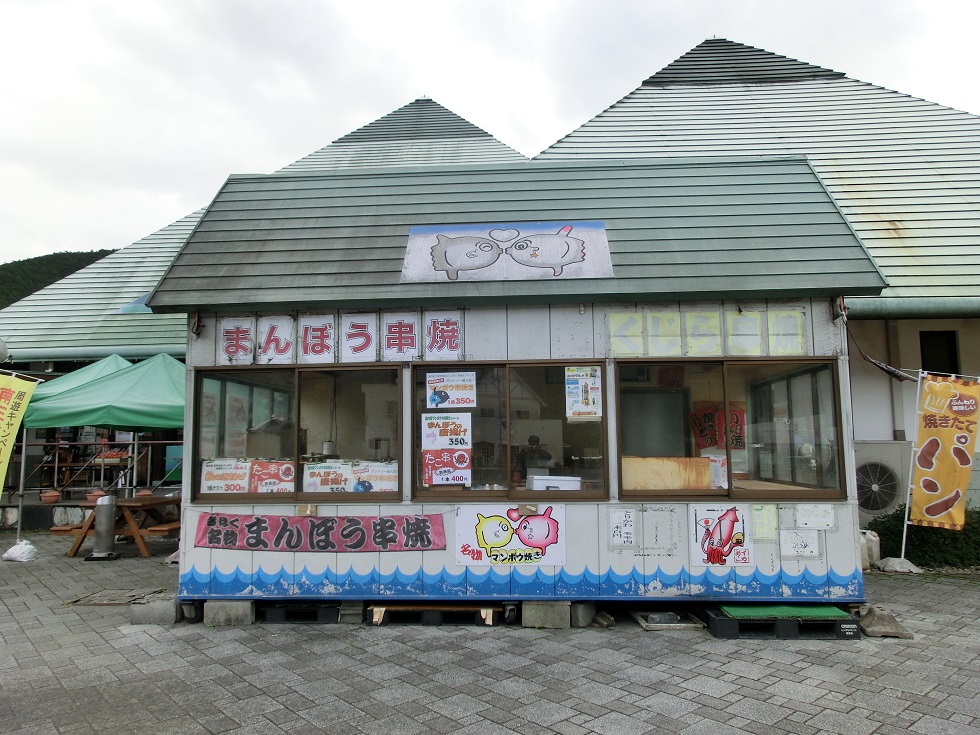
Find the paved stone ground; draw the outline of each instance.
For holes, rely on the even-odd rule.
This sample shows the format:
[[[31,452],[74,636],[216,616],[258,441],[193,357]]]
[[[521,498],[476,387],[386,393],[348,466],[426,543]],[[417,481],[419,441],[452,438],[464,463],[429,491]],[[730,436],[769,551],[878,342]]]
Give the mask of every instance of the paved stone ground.
[[[111,589],[176,588],[177,566],[162,564],[175,542],[154,541],[155,557],[145,560],[124,545],[122,559],[99,563],[64,557],[69,539],[27,533],[41,553],[36,562],[0,564],[0,733],[257,733],[304,732],[386,734],[461,733],[465,735],[681,733],[687,735],[814,733],[980,733],[980,575],[866,575],[867,600],[891,611],[916,637],[833,640],[713,639],[705,630],[644,631],[628,616],[609,629],[532,630],[514,626],[476,626],[261,624],[237,628],[210,628],[202,624],[131,625],[128,607],[69,604],[82,596]],[[4,552],[16,541],[13,534],[0,534],[0,546]]]

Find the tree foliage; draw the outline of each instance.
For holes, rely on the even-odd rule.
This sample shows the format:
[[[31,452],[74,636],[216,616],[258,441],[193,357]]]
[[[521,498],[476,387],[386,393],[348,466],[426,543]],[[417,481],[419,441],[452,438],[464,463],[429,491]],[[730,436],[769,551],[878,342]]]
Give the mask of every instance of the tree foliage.
[[[963,531],[958,531],[910,525],[907,530],[905,559],[922,568],[948,567],[971,568],[980,566],[980,509],[968,509],[966,513],[966,523]],[[867,528],[879,535],[881,557],[899,557],[901,553],[902,531],[905,521],[905,508],[903,504],[891,513],[872,519]]]
[[[111,254],[113,250],[99,250],[78,252],[61,252],[8,263],[0,265],[0,308],[4,308]]]

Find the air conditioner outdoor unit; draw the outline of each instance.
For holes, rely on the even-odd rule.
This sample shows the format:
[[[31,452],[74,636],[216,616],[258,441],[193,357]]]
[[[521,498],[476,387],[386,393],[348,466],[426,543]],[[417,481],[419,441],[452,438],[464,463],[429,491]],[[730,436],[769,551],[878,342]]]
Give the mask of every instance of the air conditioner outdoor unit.
[[[888,514],[907,501],[911,453],[911,441],[856,441],[855,445],[857,490],[860,526],[865,529],[869,521],[878,516]]]

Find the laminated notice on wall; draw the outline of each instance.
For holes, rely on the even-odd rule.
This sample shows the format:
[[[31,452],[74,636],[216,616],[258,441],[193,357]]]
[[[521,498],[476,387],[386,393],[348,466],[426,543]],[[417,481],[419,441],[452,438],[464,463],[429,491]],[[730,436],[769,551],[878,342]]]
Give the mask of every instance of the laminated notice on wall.
[[[835,523],[835,514],[833,505],[827,504],[800,504],[796,506],[796,517],[797,525],[802,528],[806,528],[829,529],[834,527]]]
[[[631,547],[636,546],[636,522],[637,514],[635,508],[610,509],[610,547]]]
[[[779,531],[780,545],[780,553],[783,558],[790,558],[815,557],[819,556],[819,531],[809,529],[785,529]]]

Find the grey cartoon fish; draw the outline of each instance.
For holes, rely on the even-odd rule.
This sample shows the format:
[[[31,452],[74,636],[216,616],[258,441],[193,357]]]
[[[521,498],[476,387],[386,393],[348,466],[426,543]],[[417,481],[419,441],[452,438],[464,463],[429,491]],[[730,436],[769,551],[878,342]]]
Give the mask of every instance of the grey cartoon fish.
[[[430,249],[434,270],[445,271],[449,279],[454,281],[458,279],[458,272],[462,270],[475,270],[487,267],[494,264],[503,252],[498,243],[486,237],[464,236],[453,238],[441,234],[437,236],[437,243]]]

